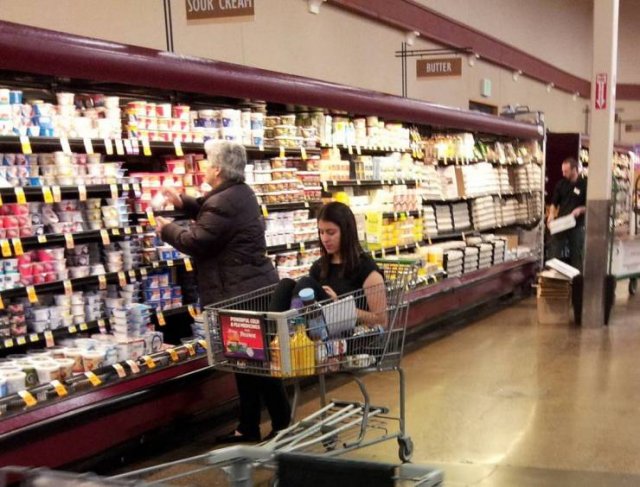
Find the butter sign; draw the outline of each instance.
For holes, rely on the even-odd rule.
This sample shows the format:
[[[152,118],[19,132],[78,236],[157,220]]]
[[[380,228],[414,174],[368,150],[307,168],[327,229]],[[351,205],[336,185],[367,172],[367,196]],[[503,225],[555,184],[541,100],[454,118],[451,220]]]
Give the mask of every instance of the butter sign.
[[[417,77],[420,78],[443,77],[450,76],[460,76],[462,73],[462,58],[438,58],[436,59],[418,59],[416,64],[417,70]]]
[[[250,16],[254,15],[254,0],[186,0],[186,10],[187,20],[207,19],[233,17]]]

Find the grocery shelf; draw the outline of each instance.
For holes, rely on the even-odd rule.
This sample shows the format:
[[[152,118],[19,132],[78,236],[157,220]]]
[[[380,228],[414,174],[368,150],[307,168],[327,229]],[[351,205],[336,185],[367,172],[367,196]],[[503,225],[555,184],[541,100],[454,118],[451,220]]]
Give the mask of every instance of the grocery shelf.
[[[104,274],[58,281],[14,288],[0,291],[0,298],[3,301],[13,298],[29,297],[30,299],[37,298],[37,294],[56,293],[62,293],[71,291],[82,288],[86,286],[101,286],[102,281],[104,286],[108,284],[129,283],[135,279],[144,278],[149,272],[161,269],[191,265],[190,259],[184,258],[185,259],[167,260],[154,262],[150,265],[127,271],[113,272]]]
[[[79,333],[90,333],[96,331],[102,331],[106,329],[110,326],[110,322],[109,318],[103,318],[98,320],[90,321],[78,324],[37,333],[33,333],[0,339],[0,353],[16,348],[23,347],[31,348],[32,345],[38,348],[49,348],[54,341],[63,338],[71,337]],[[160,311],[164,318],[188,313],[192,316],[197,313],[195,305],[191,304]],[[165,326],[159,324],[157,316],[159,312],[153,311],[149,312],[159,326]]]
[[[27,237],[11,239],[15,247],[17,241],[21,242],[21,246],[24,251],[29,251],[37,249],[64,246],[69,246],[67,239],[70,239],[74,244],[84,244],[104,241],[104,232],[108,237],[109,241],[118,241],[130,236],[141,235],[147,232],[140,225],[78,232],[49,234]],[[14,256],[15,250],[11,250],[10,255],[0,255],[0,259],[9,258]]]
[[[356,187],[377,187],[391,185],[406,185],[410,187],[414,187],[418,184],[418,180],[406,179],[372,180],[361,179],[350,179],[346,180],[328,180],[321,183],[325,192],[328,188],[349,187],[351,186]]]
[[[489,196],[495,196],[504,197],[511,196],[530,195],[543,192],[540,188],[535,190],[518,191],[510,192],[490,192],[486,193],[467,196],[462,196],[454,198],[439,199],[435,198],[422,198],[422,202],[430,204],[452,203],[464,201],[470,201],[479,198]]]
[[[396,152],[399,153],[411,153],[412,149],[407,147],[377,146],[359,146],[355,144],[340,144],[338,145],[321,145],[320,149],[336,149],[348,151],[349,155],[385,155]]]
[[[410,210],[410,211],[382,212],[383,218],[392,218],[397,221],[399,218],[411,216],[414,217],[418,217],[422,216],[422,210]]]
[[[307,209],[318,206],[322,205],[322,201],[305,201],[301,202],[280,203],[264,204],[260,206],[268,211],[267,212],[287,211],[291,211],[303,209]]]
[[[0,353],[20,347],[29,347],[36,344],[39,348],[48,348],[56,340],[72,336],[76,334],[90,332],[104,329],[110,325],[109,318],[96,320],[38,333],[34,333],[6,338],[0,340]]]
[[[90,145],[95,153],[123,156],[130,155],[145,155],[145,150],[140,139],[117,139],[124,141],[120,150],[114,139],[97,139],[67,138],[70,151],[80,153],[87,153],[86,141],[90,141]],[[27,137],[32,153],[63,151],[63,143],[60,137]],[[157,141],[149,141],[147,155],[174,155],[178,152],[176,146],[173,142]],[[249,157],[259,158],[263,155],[273,156],[281,154],[281,148],[277,146],[261,146],[246,145],[245,148]],[[23,145],[20,136],[0,136],[0,147],[3,151],[21,153],[23,152]],[[204,152],[204,142],[181,142],[180,146],[183,152]],[[303,151],[299,148],[284,148],[285,154],[301,157]],[[309,155],[320,155],[320,150],[316,148],[306,148],[305,152]]]
[[[107,184],[91,185],[85,186],[86,194],[81,194],[81,187],[77,185],[73,186],[38,186],[7,188],[0,188],[0,195],[3,204],[10,203],[16,203],[20,201],[23,194],[25,202],[47,202],[52,203],[58,200],[57,195],[58,189],[60,193],[60,200],[76,200],[86,198],[111,198],[114,196],[118,197],[128,195],[132,189],[136,190],[139,186],[135,184],[121,183],[123,184]]]
[[[522,166],[531,162],[531,163],[542,164],[537,158],[531,158],[530,161],[525,162],[511,161],[502,162],[496,159],[489,159],[467,158],[453,157],[455,158],[440,158],[436,159],[437,164],[441,166],[448,166],[452,165],[457,166],[461,166],[484,162],[495,165],[506,166]]]
[[[54,381],[39,385],[24,391],[0,398],[0,408],[5,409],[3,416],[9,416],[13,413],[22,413],[25,409],[33,409],[39,404],[44,405],[60,398],[66,398],[100,387],[123,381],[123,380],[196,359],[204,355],[206,350],[206,342],[202,340],[195,340],[191,343],[173,346],[165,350],[146,355],[136,359],[132,359],[105,366],[86,372],[74,375],[62,381]]]
[[[317,247],[321,244],[319,240],[310,240],[312,241],[297,242],[293,243],[289,243],[281,245],[269,246],[267,248],[267,253],[275,253],[282,252],[290,250],[303,250],[306,248],[310,248]]]
[[[260,205],[263,214],[267,214],[272,212],[289,211],[314,208],[322,205],[322,201],[303,201],[301,202],[280,203],[264,204]],[[179,220],[187,219],[187,214],[180,210],[161,210],[153,212],[154,216],[159,217],[173,218]],[[138,219],[146,219],[149,217],[147,213],[136,212],[128,214]]]
[[[540,220],[534,220],[529,222],[510,225],[492,227],[480,230],[471,228],[455,232],[441,234],[431,235],[417,243],[399,245],[392,247],[387,247],[383,249],[369,250],[374,257],[394,254],[398,254],[402,251],[413,250],[420,245],[430,245],[434,242],[464,238],[472,236],[479,236],[486,232],[490,232],[498,230],[505,230],[519,228],[525,228],[531,225],[537,225]]]

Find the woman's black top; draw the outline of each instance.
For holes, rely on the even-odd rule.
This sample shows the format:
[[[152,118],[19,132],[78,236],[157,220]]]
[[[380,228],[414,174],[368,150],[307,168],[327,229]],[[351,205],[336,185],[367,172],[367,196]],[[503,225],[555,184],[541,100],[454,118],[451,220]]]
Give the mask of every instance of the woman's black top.
[[[364,282],[373,271],[381,272],[377,265],[373,259],[369,254],[363,253],[360,256],[357,268],[355,272],[341,276],[343,268],[343,264],[330,264],[328,276],[323,279],[321,275],[323,257],[314,262],[310,270],[309,275],[323,286],[328,286],[332,288],[338,296],[363,289]]]

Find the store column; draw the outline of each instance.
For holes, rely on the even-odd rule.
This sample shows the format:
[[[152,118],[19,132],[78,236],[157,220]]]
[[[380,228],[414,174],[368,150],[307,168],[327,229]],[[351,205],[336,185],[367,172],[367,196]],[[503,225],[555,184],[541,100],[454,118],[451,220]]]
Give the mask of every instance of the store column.
[[[606,276],[608,272],[608,252],[610,236],[609,210],[611,195],[612,162],[618,34],[618,22],[619,0],[594,0],[593,21],[594,26],[593,43],[593,72],[591,92],[591,105],[592,115],[591,124],[587,204],[582,323],[585,327],[599,327],[604,325],[605,308]]]

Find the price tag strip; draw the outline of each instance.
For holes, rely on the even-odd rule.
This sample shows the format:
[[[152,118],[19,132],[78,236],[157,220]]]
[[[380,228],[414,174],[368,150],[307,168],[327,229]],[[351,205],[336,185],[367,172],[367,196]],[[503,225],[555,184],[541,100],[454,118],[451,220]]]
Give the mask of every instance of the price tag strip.
[[[53,380],[50,384],[54,389],[59,397],[63,397],[67,395],[69,393],[68,392],[64,385],[58,380]]]
[[[104,143],[106,155],[113,155],[113,145],[111,139],[107,138],[105,138],[104,141]]]
[[[116,371],[117,374],[119,378],[125,378],[127,374],[124,368],[121,364],[117,363],[115,364],[112,365],[112,366]]]
[[[166,321],[164,315],[162,311],[158,311],[156,314],[159,326],[164,326],[166,325]]]
[[[103,245],[109,245],[110,243],[110,238],[107,230],[105,229],[103,229],[99,231],[101,232],[100,233]]]
[[[118,278],[120,287],[125,287],[127,284],[127,280],[125,272],[121,271],[117,273]]]
[[[60,186],[56,185],[53,185],[51,189],[52,189],[53,196],[54,202],[58,203],[62,201],[62,198]]]
[[[0,245],[2,253],[2,257],[7,258],[12,256],[12,251],[11,246],[9,241],[5,239],[0,240]]]
[[[153,369],[157,366],[156,365],[154,361],[150,356],[146,355],[145,355],[141,357],[144,362],[149,369]]]
[[[68,138],[64,136],[60,137],[60,143],[62,150],[64,154],[71,155],[72,153],[69,142]]]
[[[32,150],[30,142],[28,136],[20,136],[20,141],[23,154],[28,155],[32,154]]]
[[[88,371],[84,373],[84,374],[93,386],[99,386],[102,382],[100,378],[93,372],[92,371]]]
[[[48,330],[44,332],[44,337],[47,349],[48,348],[53,347],[55,344],[54,338],[52,332]]]
[[[26,287],[26,290],[29,302],[33,304],[38,303],[38,298],[35,289],[33,285],[31,285]]]
[[[24,190],[22,187],[16,187],[14,190],[16,198],[16,202],[19,204],[26,204],[27,202]]]
[[[176,156],[181,157],[185,156],[182,148],[181,142],[179,139],[175,139],[174,142],[173,141]]]
[[[64,236],[66,244],[66,248],[69,249],[74,249],[75,245],[73,235],[72,233],[65,233]]]
[[[21,240],[20,238],[13,238],[12,240],[14,251],[14,255],[17,257],[22,256],[24,253]]]
[[[129,366],[131,369],[132,373],[136,374],[140,373],[140,369],[137,363],[133,360],[127,360],[126,362]]]
[[[83,141],[84,146],[86,154],[90,155],[93,154],[94,154],[94,148],[93,150],[92,140],[89,138],[84,138]]]
[[[42,189],[44,203],[48,204],[52,204],[54,202],[53,199],[53,195],[51,191],[51,188],[47,186],[43,186]]]
[[[18,395],[22,398],[26,406],[29,407],[35,406],[37,403],[37,401],[33,395],[29,392],[25,390],[21,390],[23,391],[18,391]]]

